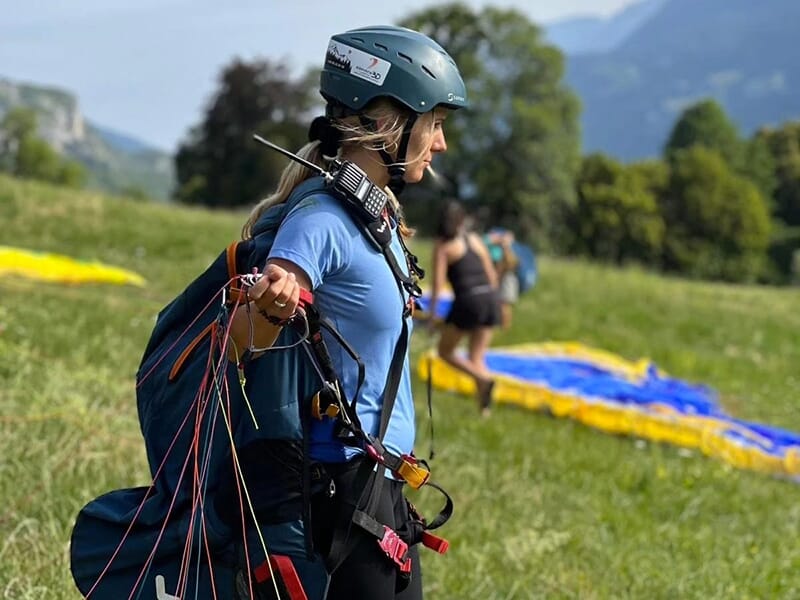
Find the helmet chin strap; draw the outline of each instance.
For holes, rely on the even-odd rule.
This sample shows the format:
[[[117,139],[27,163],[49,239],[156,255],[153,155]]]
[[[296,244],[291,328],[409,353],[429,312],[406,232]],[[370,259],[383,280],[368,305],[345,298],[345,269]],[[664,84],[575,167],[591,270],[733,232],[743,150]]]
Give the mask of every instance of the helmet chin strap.
[[[413,127],[419,115],[415,112],[410,112],[409,116],[404,126],[398,146],[396,154],[394,158],[382,147],[377,150],[383,161],[387,169],[389,176],[389,181],[388,186],[396,196],[400,195],[404,188],[406,183],[404,177],[406,170],[405,164],[407,151]],[[362,125],[372,130],[375,128],[375,123],[364,116],[360,115],[360,120]]]

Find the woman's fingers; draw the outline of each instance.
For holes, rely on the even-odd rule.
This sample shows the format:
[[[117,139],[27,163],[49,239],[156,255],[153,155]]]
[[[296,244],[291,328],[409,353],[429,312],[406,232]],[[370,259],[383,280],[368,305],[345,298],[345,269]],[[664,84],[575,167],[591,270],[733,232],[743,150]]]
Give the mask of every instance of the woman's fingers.
[[[264,275],[255,285],[250,288],[250,297],[255,303],[258,309],[265,311],[268,315],[284,318],[291,316],[295,311],[299,301],[300,287],[294,274],[287,271],[281,267],[270,263],[264,270]]]
[[[285,270],[275,265],[268,265],[264,271],[263,276],[249,289],[249,295],[251,299],[259,301],[263,299],[263,303],[266,304],[272,301],[279,294],[288,278],[289,273]]]
[[[283,310],[292,315],[297,305],[297,301],[292,302],[292,299],[298,286],[294,273],[287,273],[286,276],[274,281],[270,286],[270,290],[273,295],[272,304],[279,309]]]

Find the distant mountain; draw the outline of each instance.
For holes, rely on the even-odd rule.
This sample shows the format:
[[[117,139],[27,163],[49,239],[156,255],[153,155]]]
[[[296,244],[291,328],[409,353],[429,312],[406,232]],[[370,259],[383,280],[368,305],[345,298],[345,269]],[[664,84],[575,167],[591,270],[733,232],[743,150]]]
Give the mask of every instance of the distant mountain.
[[[100,127],[86,120],[79,110],[77,99],[70,93],[60,89],[13,82],[0,78],[0,117],[12,107],[23,106],[36,110],[39,126],[39,134],[60,153],[77,161],[85,166],[89,175],[89,186],[117,193],[140,189],[152,198],[163,200],[168,199],[173,186],[174,175],[171,156],[130,136]]]
[[[119,150],[131,153],[147,151],[153,149],[148,144],[127,134],[110,129],[99,127],[94,127],[106,143]]]
[[[653,15],[644,21],[615,48],[607,52],[568,57],[567,81],[577,92],[583,103],[584,151],[600,150],[627,160],[658,155],[676,118],[685,107],[705,97],[716,98],[746,135],[763,125],[777,124],[800,116],[800,53],[797,49],[797,25],[800,21],[800,1],[794,0],[666,0]]]
[[[607,18],[593,17],[571,18],[549,24],[545,27],[548,40],[560,48],[567,54],[571,56],[595,52],[606,52],[614,49],[660,9],[666,0],[642,0]]]

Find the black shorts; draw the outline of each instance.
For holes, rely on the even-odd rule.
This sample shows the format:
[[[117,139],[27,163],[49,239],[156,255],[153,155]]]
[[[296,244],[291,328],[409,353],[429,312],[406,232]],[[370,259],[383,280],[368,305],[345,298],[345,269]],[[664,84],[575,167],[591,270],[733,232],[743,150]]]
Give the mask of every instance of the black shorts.
[[[447,324],[451,324],[464,331],[469,331],[483,327],[491,327],[499,325],[501,321],[501,313],[498,295],[494,289],[476,294],[457,296],[446,319]]]

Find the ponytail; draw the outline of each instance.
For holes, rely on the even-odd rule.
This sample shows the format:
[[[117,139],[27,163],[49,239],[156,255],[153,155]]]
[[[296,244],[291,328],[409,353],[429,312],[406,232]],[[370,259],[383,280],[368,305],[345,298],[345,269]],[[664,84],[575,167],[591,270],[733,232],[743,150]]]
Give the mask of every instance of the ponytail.
[[[263,213],[272,206],[285,202],[295,187],[313,175],[313,171],[292,160],[282,172],[276,191],[272,194],[258,203],[252,210],[242,229],[242,239],[251,239],[253,228]],[[322,168],[327,168],[320,149],[321,143],[317,140],[308,143],[299,150],[297,155]]]

